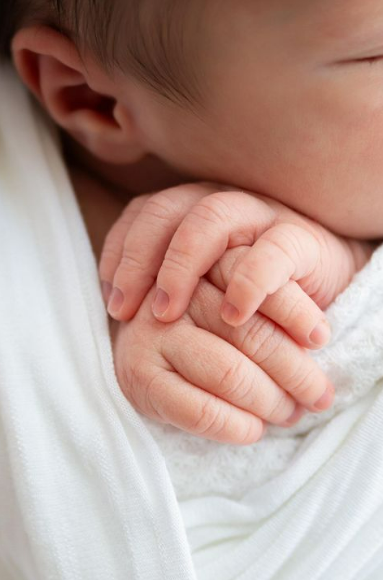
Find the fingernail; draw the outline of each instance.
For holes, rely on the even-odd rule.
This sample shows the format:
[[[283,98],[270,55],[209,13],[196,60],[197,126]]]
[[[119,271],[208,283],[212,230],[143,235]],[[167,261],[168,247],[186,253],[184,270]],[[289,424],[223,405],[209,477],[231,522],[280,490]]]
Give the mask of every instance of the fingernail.
[[[103,281],[102,280],[101,285],[102,293],[104,301],[106,305],[109,303],[110,297],[113,289],[111,284],[109,282]]]
[[[331,337],[331,327],[327,321],[323,320],[317,325],[311,333],[309,338],[310,338],[311,343],[317,346],[325,346],[329,341]]]
[[[111,295],[108,306],[108,311],[112,316],[117,315],[123,304],[124,300],[124,296],[121,290],[117,288],[114,288]]]
[[[157,317],[162,317],[166,312],[169,306],[169,302],[170,302],[168,294],[164,291],[158,287],[152,307],[153,314]]]
[[[281,424],[282,427],[290,427],[296,424],[301,418],[305,412],[305,411],[301,406],[297,405],[294,410],[292,414],[288,419],[288,420]]]
[[[228,302],[224,302],[221,309],[221,316],[226,323],[230,324],[235,323],[238,319],[240,314],[238,309],[235,306]]]
[[[315,411],[322,411],[328,409],[331,405],[333,401],[334,397],[335,391],[334,387],[331,385],[329,385],[326,390],[325,392],[319,400],[315,403],[314,408]]]

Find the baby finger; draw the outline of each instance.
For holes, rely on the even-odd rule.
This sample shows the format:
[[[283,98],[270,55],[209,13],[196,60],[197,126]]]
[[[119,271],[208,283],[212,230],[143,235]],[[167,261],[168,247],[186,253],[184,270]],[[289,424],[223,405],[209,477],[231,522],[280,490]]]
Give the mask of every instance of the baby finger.
[[[334,388],[324,373],[305,349],[301,347],[282,329],[273,322],[258,312],[244,325],[234,329],[225,323],[216,311],[214,307],[221,293],[217,288],[202,280],[192,301],[189,312],[196,325],[215,334],[232,345],[247,357],[254,365],[248,367],[249,376],[256,386],[261,381],[263,387],[268,388],[268,396],[273,394],[276,385],[298,403],[313,412],[319,412],[327,409],[331,406],[334,396]],[[226,352],[226,361],[230,361],[230,352]],[[262,370],[262,374],[257,373]]]
[[[150,389],[145,393],[146,403],[144,413],[154,419],[174,426],[195,435],[211,440],[229,444],[246,445],[257,442],[264,434],[264,424],[261,419],[190,383],[173,370],[165,370],[161,373],[157,373],[150,383]]]
[[[199,281],[222,256],[228,248],[244,244],[249,246],[275,222],[275,212],[261,201],[245,193],[223,191],[207,196],[194,206],[182,222],[172,240],[157,278],[157,297],[153,309],[155,317],[164,322],[173,322],[185,312],[194,291]]]
[[[108,306],[109,313],[115,320],[130,320],[135,314],[146,294],[153,284],[159,270],[169,244],[180,223],[189,210],[203,195],[207,195],[206,189],[196,185],[188,185],[166,190],[149,197],[139,212],[126,235],[118,266],[113,279],[113,291]]]
[[[281,327],[297,342],[303,347],[311,349],[316,349],[321,348],[327,344],[331,337],[331,329],[322,310],[316,304],[303,290],[295,281],[290,281],[275,293],[267,297],[259,308],[259,312],[275,322]]]
[[[99,272],[104,300],[107,305],[113,289],[113,279],[123,254],[124,243],[128,231],[150,195],[144,195],[136,198],[127,206],[106,237],[102,251],[99,268]]]
[[[171,363],[175,370],[189,382],[236,407],[248,412],[268,422],[279,425],[289,423],[296,415],[296,401],[255,363],[233,346],[202,329],[181,325],[170,332],[171,340],[165,342],[162,353],[166,360]]]
[[[236,326],[244,324],[260,306],[267,296],[271,295],[284,286],[290,279],[297,280],[309,275],[317,267],[321,257],[319,244],[317,240],[311,233],[297,225],[284,222],[273,227],[260,236],[245,256],[238,264],[228,285],[222,309],[222,316],[226,323]]]

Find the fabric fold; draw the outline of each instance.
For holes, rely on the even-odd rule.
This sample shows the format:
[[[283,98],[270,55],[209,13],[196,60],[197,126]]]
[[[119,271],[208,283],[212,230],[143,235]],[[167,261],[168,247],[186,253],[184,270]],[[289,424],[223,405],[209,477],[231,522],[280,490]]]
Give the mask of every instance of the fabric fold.
[[[0,69],[0,239],[2,274],[0,278],[0,462],[0,559],[5,578],[43,580],[118,580],[193,579],[195,575],[182,520],[163,457],[140,418],[123,397],[116,382],[105,311],[98,285],[97,269],[85,228],[61,157],[55,130],[24,90],[9,67]]]

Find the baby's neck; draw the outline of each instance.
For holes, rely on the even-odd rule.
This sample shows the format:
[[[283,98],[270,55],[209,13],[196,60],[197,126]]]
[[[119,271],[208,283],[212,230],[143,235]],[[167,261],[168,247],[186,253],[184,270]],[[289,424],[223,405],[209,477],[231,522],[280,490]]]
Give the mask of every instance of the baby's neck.
[[[63,153],[70,179],[82,213],[96,257],[100,257],[105,238],[111,227],[117,220],[127,203],[134,197],[143,193],[153,192],[177,185],[190,180],[183,178],[156,158],[149,156],[136,165],[125,167],[115,166],[98,161],[76,142],[67,135],[62,134]]]

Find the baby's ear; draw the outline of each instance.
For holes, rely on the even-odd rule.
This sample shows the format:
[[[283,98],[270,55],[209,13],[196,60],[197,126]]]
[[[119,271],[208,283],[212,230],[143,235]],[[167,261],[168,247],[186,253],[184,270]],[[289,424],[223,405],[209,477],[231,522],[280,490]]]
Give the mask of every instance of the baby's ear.
[[[134,121],[126,107],[119,103],[116,91],[112,80],[95,60],[87,59],[86,63],[80,56],[73,42],[61,33],[44,26],[34,26],[19,30],[12,41],[12,53],[15,66],[21,78],[57,124],[73,136],[95,156],[109,163],[118,164],[135,163],[148,153],[140,141]]]

